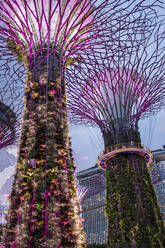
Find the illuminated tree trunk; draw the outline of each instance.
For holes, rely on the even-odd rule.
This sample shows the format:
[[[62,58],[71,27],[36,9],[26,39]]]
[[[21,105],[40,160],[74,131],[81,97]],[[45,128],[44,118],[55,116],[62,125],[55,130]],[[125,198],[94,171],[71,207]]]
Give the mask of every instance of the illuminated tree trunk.
[[[61,75],[60,66],[56,57],[49,57],[49,61],[42,63],[38,70],[39,61],[35,61],[35,66],[28,72],[28,79],[26,83],[25,103],[26,107],[24,115],[18,162],[16,168],[17,170],[11,196],[11,205],[9,209],[8,222],[5,238],[6,247],[18,247],[22,248],[27,247],[86,247],[84,243],[84,236],[82,229],[81,222],[78,215],[78,203],[76,197],[76,193],[73,173],[75,168],[71,154],[70,141],[68,134],[67,112],[66,105],[65,85]]]
[[[113,248],[161,248],[165,247],[165,233],[160,211],[147,167],[144,159],[141,155],[133,153],[121,154],[108,161],[106,174],[107,186],[107,191],[106,204],[107,202],[106,212],[108,219],[108,235],[107,248]]]

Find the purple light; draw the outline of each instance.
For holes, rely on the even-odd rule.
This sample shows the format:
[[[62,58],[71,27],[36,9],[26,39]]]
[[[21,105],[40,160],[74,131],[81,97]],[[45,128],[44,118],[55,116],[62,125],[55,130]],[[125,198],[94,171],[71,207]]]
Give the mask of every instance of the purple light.
[[[5,2],[3,1],[0,6],[2,11],[1,15],[6,19],[5,26],[6,31],[16,32],[15,38],[21,40],[24,45],[28,46],[32,42],[36,45],[41,42],[48,43],[48,42],[53,43],[56,39],[56,46],[60,48],[61,44],[60,40],[65,40],[65,47],[72,40],[77,32],[82,32],[83,29],[88,29],[88,26],[92,25],[93,15],[91,12],[91,5],[89,0],[77,1],[73,0],[65,1],[48,1],[44,0],[34,1],[24,1],[18,0],[13,2],[9,0]],[[89,35],[87,31],[81,38],[85,38]],[[29,20],[27,19],[29,16]]]
[[[111,58],[110,54],[110,50],[108,46],[105,47],[105,54],[94,53],[91,49],[91,57],[85,57],[83,63],[71,66],[66,73],[67,83],[68,81],[68,107],[71,121],[77,124],[98,125],[102,131],[110,132],[113,136],[113,139],[117,139],[121,129],[126,133],[132,126],[136,127],[139,119],[141,119],[159,111],[164,106],[165,92],[165,78],[164,71],[165,67],[164,54],[165,49],[164,44],[165,37],[161,26],[155,24],[151,29],[150,35],[146,39],[146,43],[142,42],[143,31],[142,30],[141,42],[135,40],[136,33],[133,35],[131,43],[125,39],[125,43],[130,45],[129,49],[125,51],[119,47]],[[97,57],[98,62],[92,64],[93,57]],[[72,87],[69,86],[70,80],[72,83]],[[117,140],[113,142],[118,142]]]
[[[99,112],[100,111],[102,116],[101,119],[102,120],[106,119],[108,122],[111,118],[113,120],[124,118],[131,119],[131,111],[130,100],[132,105],[136,104],[137,100],[142,97],[145,89],[145,82],[141,76],[137,72],[133,70],[133,71],[125,69],[116,68],[116,69],[109,68],[99,74],[96,78],[90,80],[90,84],[85,86],[85,98],[87,95],[89,100],[88,104],[93,107]],[[104,111],[108,114],[104,116]],[[84,93],[80,94],[83,95]],[[109,118],[110,115],[110,119]]]
[[[139,25],[144,28],[151,22],[150,18],[155,12],[154,8],[159,6],[157,1],[153,1],[148,4],[147,1],[130,1],[127,7],[125,1],[126,0],[119,1],[101,0],[103,1],[95,0],[65,0],[52,0],[54,1],[46,0],[31,0],[27,1],[15,0],[5,0],[7,1],[0,0],[0,18],[1,26],[0,37],[6,41],[7,38],[15,43],[16,49],[19,54],[21,50],[24,55],[23,61],[28,60],[29,66],[33,56],[37,57],[44,49],[47,56],[53,53],[59,54],[61,59],[67,58],[73,56],[81,56],[81,54],[86,53],[87,54],[89,48],[94,45],[96,50],[98,49],[97,45],[101,45],[109,40],[113,43],[112,51],[116,46],[116,32],[122,32],[122,30],[129,30],[130,37],[132,32],[132,26],[138,34]],[[139,18],[142,22],[136,22]]]
[[[94,11],[89,0],[77,1],[79,0],[55,1],[56,0],[50,1],[41,0],[37,1],[13,1],[9,0],[7,1],[0,1],[0,7],[1,15],[0,20],[4,23],[4,27],[1,27],[1,33],[14,40],[16,44],[21,46],[21,48],[26,49],[29,57],[30,56],[35,53],[37,55],[38,52],[42,50],[45,45],[52,50],[50,47],[52,47],[54,51],[60,54],[68,52],[73,49],[80,43],[85,40],[86,40],[90,32],[93,28],[93,15]]]

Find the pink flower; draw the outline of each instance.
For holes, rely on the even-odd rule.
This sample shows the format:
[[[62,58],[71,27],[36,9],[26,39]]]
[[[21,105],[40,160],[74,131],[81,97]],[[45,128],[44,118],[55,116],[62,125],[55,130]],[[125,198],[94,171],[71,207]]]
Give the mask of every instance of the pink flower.
[[[5,248],[5,244],[4,243],[0,243],[0,248]]]
[[[58,92],[55,90],[50,90],[50,94],[56,94]]]
[[[47,191],[47,196],[51,195],[51,191]]]

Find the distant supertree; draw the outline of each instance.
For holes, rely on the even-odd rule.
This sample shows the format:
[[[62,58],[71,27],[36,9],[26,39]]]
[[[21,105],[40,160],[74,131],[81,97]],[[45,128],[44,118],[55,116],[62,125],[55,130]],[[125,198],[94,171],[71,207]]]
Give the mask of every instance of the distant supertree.
[[[85,196],[88,190],[86,187],[78,186],[77,189],[77,196],[80,203],[81,205],[83,203]]]
[[[153,0],[149,5],[147,0],[129,1],[129,5],[125,0],[118,1],[102,0],[34,0],[0,0],[0,19],[1,23],[0,38],[4,42],[1,46],[2,60],[12,61],[15,56],[19,62],[24,64],[26,70],[25,91],[25,107],[16,176],[13,185],[7,230],[5,234],[5,242],[7,247],[67,247],[81,247],[85,246],[77,209],[77,199],[73,173],[75,169],[72,158],[68,130],[65,87],[63,75],[65,70],[69,65],[81,60],[81,54],[88,53],[90,46],[95,45],[95,49],[101,49],[101,42],[108,42],[109,36],[115,42],[115,33],[130,27],[130,23],[136,23],[136,19],[141,20],[140,26],[146,27],[147,17],[153,12],[154,8],[160,2]],[[13,73],[20,73],[18,66]]]
[[[15,113],[6,105],[1,102],[0,103],[0,149],[9,145],[13,143],[14,143],[15,139],[15,132],[16,132],[15,128],[16,120]]]
[[[86,199],[86,195],[88,191],[89,190],[85,187],[83,187],[79,185],[77,185],[77,197],[80,204],[79,207],[78,212],[79,210],[80,216],[82,216],[81,212],[82,214],[82,205],[85,199]],[[82,222],[85,220],[81,219]]]
[[[72,87],[68,87],[68,105],[71,121],[77,124],[96,125],[100,128],[104,140],[105,150],[103,154],[99,159],[98,164],[102,169],[106,170],[107,195],[106,198],[106,214],[108,218],[108,238],[107,247],[115,248],[120,247],[148,248],[165,247],[165,232],[159,208],[148,170],[146,161],[150,162],[152,158],[151,153],[142,147],[140,139],[140,134],[138,130],[138,121],[142,118],[147,117],[154,113],[156,113],[164,106],[165,100],[165,34],[164,32],[161,24],[152,28],[152,33],[141,42],[136,42],[135,36],[132,35],[132,41],[129,39],[129,45],[124,51],[119,47],[113,55],[109,56],[109,48],[105,47],[105,56],[101,53],[98,63],[92,64],[90,57],[86,58],[81,65],[74,65],[66,72],[66,81],[72,81]],[[121,38],[119,35],[119,43]]]
[[[19,89],[15,87],[15,85],[10,84],[12,80],[13,80],[12,75],[8,74],[8,76],[3,74],[2,76],[0,73],[0,149],[4,148],[10,145],[14,145],[17,141],[19,136],[19,132],[20,128],[19,128],[22,115],[23,107],[23,102],[22,98],[24,93],[23,89]]]

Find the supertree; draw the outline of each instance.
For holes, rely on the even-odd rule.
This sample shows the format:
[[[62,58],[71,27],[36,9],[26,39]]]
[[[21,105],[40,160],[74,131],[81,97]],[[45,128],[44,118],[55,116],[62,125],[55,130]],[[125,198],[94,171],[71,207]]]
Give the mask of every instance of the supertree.
[[[0,103],[0,149],[9,145],[13,143],[15,138],[15,130],[16,118],[14,112],[6,105],[1,102]]]
[[[78,210],[80,215],[82,218],[82,213],[81,215],[82,211],[82,205],[85,199],[86,193],[87,195],[88,189],[85,187],[83,187],[79,185],[77,185],[77,196],[80,206],[79,204],[79,209]],[[81,221],[85,221],[83,220],[85,219],[81,218]]]
[[[96,125],[100,128],[104,140],[105,150],[98,161],[98,165],[102,169],[106,170],[106,188],[107,192],[106,201],[106,214],[108,218],[108,235],[107,246],[112,248],[119,247],[148,248],[165,247],[165,232],[159,208],[147,166],[153,157],[150,152],[142,147],[140,139],[140,134],[138,130],[138,121],[141,119],[159,111],[160,108],[164,106],[165,94],[165,76],[164,72],[165,68],[165,44],[164,46],[165,36],[162,24],[151,28],[152,32],[141,42],[136,42],[135,36],[130,37],[129,41],[125,40],[125,43],[129,42],[129,46],[124,50],[119,47],[113,55],[109,56],[109,47],[106,46],[104,55],[101,52],[99,62],[92,65],[90,57],[86,57],[81,65],[72,65],[65,74],[66,81],[72,81],[72,87],[68,86],[68,106],[70,118],[75,124]],[[118,38],[120,43],[120,33]]]
[[[120,30],[125,29],[130,25],[130,17],[133,22],[140,17],[142,21],[141,25],[146,25],[143,21],[143,17],[152,12],[155,5],[159,4],[159,1],[153,1],[153,3],[148,5],[146,1],[130,1],[127,6],[126,1],[90,0],[54,0],[50,1],[44,0],[8,0],[4,1],[0,0],[1,40],[5,42],[1,46],[2,54],[6,56],[7,61],[13,58],[14,53],[19,63],[23,62],[26,70],[25,91],[25,107],[19,151],[19,155],[16,174],[11,195],[11,205],[9,209],[9,216],[5,238],[5,242],[7,247],[72,247],[84,247],[83,235],[81,232],[81,224],[78,217],[75,186],[73,174],[75,168],[72,157],[68,132],[65,86],[63,75],[66,68],[77,61],[81,60],[81,53],[88,53],[88,49],[93,43],[98,47],[103,40],[107,41],[108,37],[116,32],[115,26],[119,23],[118,27]],[[146,12],[142,12],[145,8]]]
[[[78,189],[77,192],[77,196],[80,203],[81,205],[83,203],[85,196],[87,193],[88,189],[85,187],[83,187],[79,185],[77,188]]]
[[[10,84],[9,82],[14,81],[14,80],[11,74],[5,75],[4,72],[2,76],[0,72],[0,149],[4,148],[10,145],[14,145],[17,141],[19,136],[19,128],[22,115],[23,107],[22,98],[24,93],[23,88],[17,88],[15,84],[11,85]],[[1,64],[1,69],[3,68],[4,69],[2,65]]]

